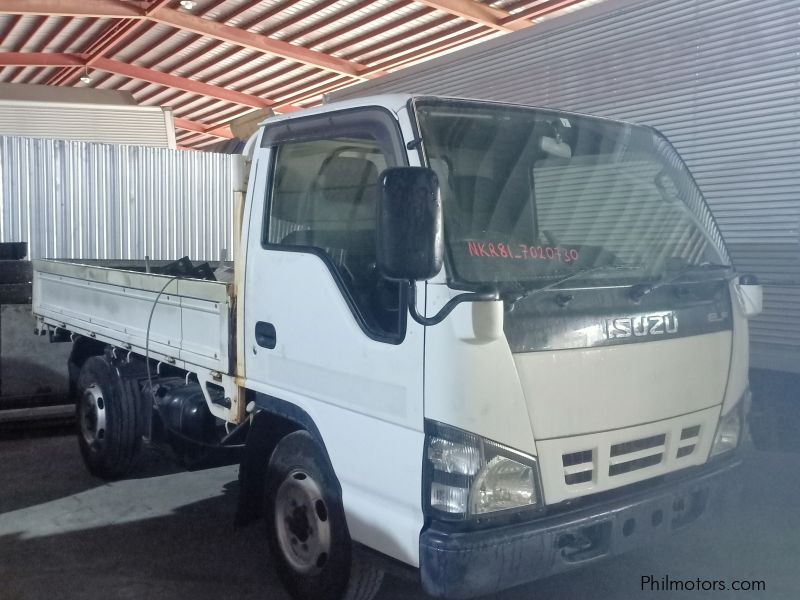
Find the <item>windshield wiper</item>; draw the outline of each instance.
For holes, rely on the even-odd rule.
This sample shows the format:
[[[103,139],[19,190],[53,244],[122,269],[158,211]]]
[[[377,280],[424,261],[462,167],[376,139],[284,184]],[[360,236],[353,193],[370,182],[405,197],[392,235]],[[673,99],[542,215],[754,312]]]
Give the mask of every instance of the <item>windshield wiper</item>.
[[[629,293],[629,297],[636,303],[640,302],[643,297],[658,289],[663,286],[673,283],[684,276],[694,271],[713,271],[734,269],[732,265],[726,264],[706,262],[708,263],[686,265],[668,278],[664,278],[663,275],[657,280],[647,283],[639,284],[632,286]]]
[[[603,271],[637,270],[642,268],[640,266],[618,265],[603,265],[581,269],[540,288],[530,289],[518,294],[510,296],[503,296],[507,303],[508,310],[512,310],[516,303],[539,293],[554,289],[571,280],[588,274]]]

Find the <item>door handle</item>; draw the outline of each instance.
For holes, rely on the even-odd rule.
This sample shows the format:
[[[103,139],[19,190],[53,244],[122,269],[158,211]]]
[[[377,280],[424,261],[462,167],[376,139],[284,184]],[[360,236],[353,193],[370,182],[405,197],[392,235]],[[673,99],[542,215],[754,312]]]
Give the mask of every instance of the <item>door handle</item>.
[[[257,345],[270,349],[274,349],[276,346],[276,330],[274,324],[260,321],[256,323],[255,330],[255,337]]]

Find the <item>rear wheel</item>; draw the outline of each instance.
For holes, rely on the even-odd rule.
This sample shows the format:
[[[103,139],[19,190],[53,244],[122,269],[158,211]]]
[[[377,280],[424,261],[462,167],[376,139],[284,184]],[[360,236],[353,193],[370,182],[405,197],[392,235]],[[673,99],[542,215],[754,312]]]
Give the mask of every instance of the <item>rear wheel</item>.
[[[369,563],[353,561],[352,546],[338,489],[333,475],[318,445],[307,431],[299,431],[288,435],[277,446],[272,456],[266,481],[265,498],[269,540],[279,576],[294,598],[312,600],[371,600],[380,588],[384,573]]]
[[[79,445],[84,462],[93,475],[106,479],[115,479],[128,475],[141,444],[137,423],[134,400],[124,393],[116,371],[103,356],[95,356],[87,359],[82,368],[77,383],[76,413]]]

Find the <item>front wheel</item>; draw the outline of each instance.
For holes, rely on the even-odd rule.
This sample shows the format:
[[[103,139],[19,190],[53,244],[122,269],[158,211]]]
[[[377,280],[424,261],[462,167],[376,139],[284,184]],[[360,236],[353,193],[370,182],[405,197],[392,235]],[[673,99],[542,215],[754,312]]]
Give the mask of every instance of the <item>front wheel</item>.
[[[375,596],[382,582],[383,572],[369,563],[353,561],[352,546],[339,493],[334,477],[323,456],[319,446],[308,432],[299,431],[288,435],[277,446],[272,456],[266,481],[265,499],[269,541],[279,576],[294,598],[308,600],[369,600]]]

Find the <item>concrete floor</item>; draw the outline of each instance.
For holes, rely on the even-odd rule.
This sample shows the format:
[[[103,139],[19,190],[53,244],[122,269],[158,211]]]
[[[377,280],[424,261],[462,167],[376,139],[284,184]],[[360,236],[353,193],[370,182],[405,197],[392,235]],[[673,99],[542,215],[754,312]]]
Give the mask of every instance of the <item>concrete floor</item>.
[[[121,599],[198,600],[288,598],[278,582],[257,527],[235,532],[231,526],[236,498],[236,467],[224,467],[192,472],[176,469],[163,457],[151,454],[134,479],[107,484],[90,477],[83,468],[73,435],[44,435],[0,441],[0,600],[70,600]],[[797,599],[800,595],[800,453],[752,451],[741,474],[746,483],[742,506],[735,514],[675,535],[668,544],[609,560],[498,595],[502,600],[533,600],[555,598],[602,598],[609,600],[651,597],[683,599],[704,596],[696,592],[641,592],[641,575],[679,579],[765,580],[766,592],[707,592],[715,598]],[[416,582],[387,578],[378,598],[385,600],[424,598]]]

